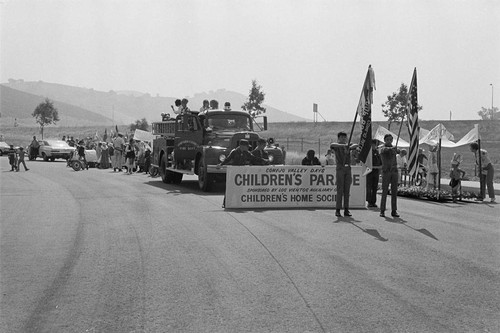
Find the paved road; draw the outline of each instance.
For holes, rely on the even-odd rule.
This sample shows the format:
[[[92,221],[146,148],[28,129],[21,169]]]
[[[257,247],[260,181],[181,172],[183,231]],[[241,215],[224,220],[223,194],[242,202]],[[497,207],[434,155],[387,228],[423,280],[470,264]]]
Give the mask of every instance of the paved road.
[[[400,199],[401,219],[380,218],[374,210],[354,210],[352,219],[335,218],[332,210],[282,210],[226,211],[221,208],[223,189],[207,194],[199,192],[194,178],[179,185],[167,185],[143,175],[127,175],[106,170],[72,171],[62,162],[28,162],[30,172],[0,172],[1,206],[1,332],[496,332],[500,331],[500,278],[499,205],[438,203]],[[8,170],[7,158],[0,158],[1,170]]]

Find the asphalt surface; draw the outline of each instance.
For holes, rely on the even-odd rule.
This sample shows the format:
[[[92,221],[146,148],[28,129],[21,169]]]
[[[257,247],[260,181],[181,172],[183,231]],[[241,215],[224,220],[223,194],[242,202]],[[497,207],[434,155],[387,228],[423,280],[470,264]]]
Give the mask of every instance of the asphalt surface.
[[[222,208],[223,186],[208,194],[199,191],[193,176],[179,185],[164,185],[160,179],[96,169],[75,172],[62,162],[27,162],[30,171],[11,172],[6,158],[0,158],[1,268],[1,332],[500,332],[500,279],[499,204],[481,203],[440,203],[399,198],[400,219],[380,218],[376,210],[354,209],[352,218],[335,218],[333,210],[300,209],[284,210],[226,210]]]

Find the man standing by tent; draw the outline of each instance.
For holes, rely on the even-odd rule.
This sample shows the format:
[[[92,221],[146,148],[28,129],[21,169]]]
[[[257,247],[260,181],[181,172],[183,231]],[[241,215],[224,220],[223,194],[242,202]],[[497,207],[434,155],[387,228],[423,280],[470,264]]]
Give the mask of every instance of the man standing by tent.
[[[480,175],[481,179],[480,186],[480,196],[478,199],[479,201],[483,201],[485,197],[485,191],[487,186],[488,191],[488,195],[492,203],[496,201],[495,196],[495,192],[493,184],[494,174],[494,169],[490,159],[486,150],[482,148],[479,153],[479,145],[477,142],[473,142],[469,145],[471,152],[475,153],[476,164],[479,165],[479,159],[480,157],[481,166]]]

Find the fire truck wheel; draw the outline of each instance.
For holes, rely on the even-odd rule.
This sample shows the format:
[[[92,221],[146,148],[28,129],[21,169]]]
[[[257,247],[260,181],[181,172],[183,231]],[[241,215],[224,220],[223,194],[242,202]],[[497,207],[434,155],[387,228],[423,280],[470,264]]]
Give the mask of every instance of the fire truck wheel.
[[[182,182],[183,174],[181,173],[172,172],[171,179],[172,179],[172,183],[176,184],[180,184]],[[168,174],[168,171],[167,172]]]
[[[212,175],[207,172],[207,168],[203,158],[201,158],[199,164],[198,175],[198,179],[199,187],[202,191],[206,192],[210,191],[214,178],[213,175]]]
[[[160,170],[159,171],[163,182],[168,184],[172,182],[171,172],[166,170],[167,161],[166,160],[166,156],[164,155],[161,160],[160,166]]]

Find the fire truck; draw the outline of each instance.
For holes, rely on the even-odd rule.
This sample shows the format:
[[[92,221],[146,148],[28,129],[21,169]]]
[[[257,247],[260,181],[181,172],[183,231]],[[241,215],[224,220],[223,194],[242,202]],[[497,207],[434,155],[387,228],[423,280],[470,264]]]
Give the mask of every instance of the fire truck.
[[[225,182],[226,168],[216,166],[225,160],[231,151],[238,146],[241,139],[246,139],[250,145],[250,150],[256,148],[259,134],[254,131],[254,124],[261,131],[267,130],[267,117],[262,117],[264,124],[258,124],[248,112],[242,111],[211,110],[203,114],[187,113],[179,116],[152,123],[153,147],[152,166],[158,168],[162,182],[178,184],[182,182],[183,175],[197,175],[199,187],[202,191],[208,192],[216,182]],[[269,156],[270,165],[284,164],[284,157],[281,148],[272,146],[265,149]]]

